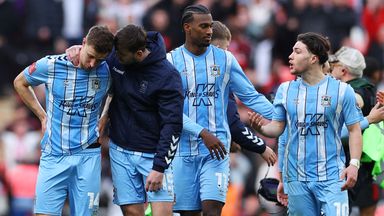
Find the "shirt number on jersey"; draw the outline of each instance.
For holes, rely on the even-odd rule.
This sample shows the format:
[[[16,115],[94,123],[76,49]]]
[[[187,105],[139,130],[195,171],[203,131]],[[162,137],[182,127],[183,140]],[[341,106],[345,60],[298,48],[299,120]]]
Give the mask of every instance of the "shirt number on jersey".
[[[215,173],[215,174],[217,178],[217,186],[221,193],[222,192],[226,192],[228,183],[228,176],[226,174],[220,173]]]
[[[99,193],[96,194],[96,198],[95,195],[95,193],[91,192],[88,192],[89,202],[89,209],[93,209],[95,205],[96,206],[99,206]]]
[[[336,209],[336,216],[345,216],[349,214],[348,203],[345,203],[335,202],[334,205]]]

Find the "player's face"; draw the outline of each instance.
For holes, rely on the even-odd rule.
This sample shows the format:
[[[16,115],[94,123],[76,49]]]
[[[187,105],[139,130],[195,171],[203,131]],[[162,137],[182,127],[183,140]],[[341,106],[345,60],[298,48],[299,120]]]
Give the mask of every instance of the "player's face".
[[[342,77],[345,71],[345,69],[344,65],[339,62],[336,62],[331,64],[331,75],[336,79],[340,80]]]
[[[193,14],[193,21],[187,24],[187,37],[189,37],[191,42],[195,45],[199,47],[207,47],[209,46],[211,42],[212,32],[212,26],[213,22],[211,14]]]
[[[137,62],[137,60],[135,55],[136,54],[127,50],[118,50],[117,49],[116,54],[120,63],[124,65],[128,65]]]
[[[324,75],[331,75],[331,71],[330,64],[328,61],[324,63],[322,67],[322,72],[323,70]]]
[[[101,62],[105,60],[105,59],[108,55],[108,53],[97,53],[93,47],[87,44],[84,44],[83,47],[80,52],[80,67],[86,70],[91,70],[98,66]]]
[[[229,46],[230,42],[229,40],[223,39],[214,39],[216,40],[212,40],[211,44],[212,44],[222,49],[227,50]]]
[[[289,66],[291,74],[296,75],[300,75],[308,69],[310,65],[310,61],[313,56],[313,54],[309,52],[306,45],[300,41],[299,41],[294,45],[293,50],[289,57]]]

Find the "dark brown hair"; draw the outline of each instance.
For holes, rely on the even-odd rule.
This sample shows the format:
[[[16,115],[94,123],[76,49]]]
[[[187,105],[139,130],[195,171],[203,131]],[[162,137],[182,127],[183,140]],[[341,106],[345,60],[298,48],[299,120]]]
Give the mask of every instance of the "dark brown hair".
[[[319,60],[319,64],[324,64],[328,59],[328,53],[330,49],[330,43],[328,38],[324,36],[317,33],[311,32],[306,32],[308,33],[299,34],[296,41],[300,41],[305,44],[310,52],[315,55],[318,56]]]
[[[96,52],[104,54],[112,51],[113,47],[114,36],[113,35],[106,26],[93,26],[89,31],[86,37],[86,43],[94,48]]]
[[[116,50],[127,50],[131,52],[135,52],[139,50],[144,50],[146,46],[146,43],[147,35],[145,31],[142,27],[131,24],[129,24],[118,31],[115,37],[115,42],[114,40]]]

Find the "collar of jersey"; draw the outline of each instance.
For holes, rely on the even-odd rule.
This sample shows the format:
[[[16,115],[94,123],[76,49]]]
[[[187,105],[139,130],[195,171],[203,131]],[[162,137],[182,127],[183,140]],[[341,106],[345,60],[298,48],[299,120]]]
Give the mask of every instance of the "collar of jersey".
[[[185,43],[182,47],[184,51],[190,55],[191,56],[195,58],[205,58],[211,50],[212,49],[211,46],[213,45],[210,45],[208,46],[206,51],[202,54],[198,56],[192,53],[187,49],[185,47]]]
[[[316,84],[314,85],[310,85],[307,83],[302,79],[300,79],[300,81],[302,84],[303,85],[309,88],[316,88],[321,85],[328,80],[329,76],[330,75],[326,75],[323,79]]]

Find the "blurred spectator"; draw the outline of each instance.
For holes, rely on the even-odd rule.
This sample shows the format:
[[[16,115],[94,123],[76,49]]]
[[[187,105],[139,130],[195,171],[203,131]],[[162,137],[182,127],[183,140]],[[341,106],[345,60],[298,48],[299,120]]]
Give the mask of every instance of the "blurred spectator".
[[[8,42],[14,34],[18,28],[17,29],[19,19],[18,18],[13,4],[9,1],[4,0],[0,0],[0,21],[1,19],[0,26],[0,48],[4,43]]]
[[[11,198],[10,203],[10,209],[11,215],[20,216],[32,215],[33,211],[33,202],[35,191],[35,187],[38,170],[39,150],[40,132],[36,131],[30,131],[28,117],[29,113],[25,106],[20,106],[15,111],[15,117],[13,123],[9,126],[9,130],[4,132],[1,137],[3,143],[5,160],[4,162],[6,166],[5,171],[5,178]]]
[[[4,146],[2,141],[0,139],[0,216],[3,216],[8,215],[8,205],[9,207],[8,200],[8,193],[7,188],[5,184],[5,165],[4,156],[5,158],[4,151]],[[1,133],[2,132],[0,128],[0,135]]]
[[[146,30],[153,30],[147,28],[150,24],[151,16],[153,12],[159,9],[163,9],[170,18],[170,22],[166,31],[164,35],[168,35],[170,39],[171,37],[170,44],[170,48],[173,49],[183,44],[184,40],[184,33],[180,30],[181,26],[181,20],[177,17],[181,17],[183,11],[185,7],[194,2],[191,0],[161,0],[147,10],[145,17],[144,15],[143,20],[143,24]],[[171,50],[166,50],[169,51]]]
[[[12,168],[21,162],[26,163],[35,162],[39,155],[37,154],[36,150],[38,150],[40,138],[41,136],[39,131],[30,131],[30,122],[28,121],[29,115],[28,117],[29,111],[23,106],[21,106],[15,110],[15,117],[13,123],[9,126],[9,130],[4,132],[1,137],[4,144],[5,162],[7,168]]]
[[[367,55],[376,58],[379,62],[381,69],[384,65],[384,47],[383,49],[384,43],[384,2],[381,0],[368,0],[363,10],[362,18],[362,22],[365,29],[368,35],[368,46]]]
[[[168,34],[167,31],[169,27],[170,23],[170,17],[169,15],[164,9],[160,8],[155,8],[151,11],[153,12],[147,16],[150,16],[148,17],[149,21],[145,23],[144,28],[147,30],[160,32],[163,37],[165,44],[166,50],[171,50],[172,40]]]
[[[239,5],[237,9],[239,13],[230,17],[230,18],[226,24],[231,32],[232,36],[232,40],[228,48],[229,52],[230,50],[239,63],[242,69],[245,70],[250,67],[250,62],[251,48],[252,50],[250,38],[245,34],[245,30],[249,23],[249,17],[248,8],[244,5]]]
[[[271,23],[273,15],[275,11],[276,5],[274,0],[251,0],[249,4],[246,5],[249,9],[250,18],[250,22],[247,28],[247,32],[251,37],[253,39],[257,41],[258,41],[264,38],[266,30],[266,27]]]
[[[4,78],[0,79],[0,91],[5,91],[5,87],[9,86],[13,79],[14,78],[13,73],[16,75],[17,65],[14,59],[15,56],[13,56],[8,53],[13,52],[13,44],[18,36],[17,35],[20,30],[20,20],[18,15],[16,11],[14,3],[4,0],[0,0],[0,66],[2,73],[6,74]]]
[[[324,8],[324,1],[322,0],[308,0],[308,4],[304,11],[303,10],[299,25],[299,33],[311,32],[315,32],[320,33],[326,35],[327,29],[327,18],[328,14],[326,12]]]
[[[216,20],[226,22],[228,18],[238,15],[239,15],[239,12],[237,11],[238,7],[238,1],[234,0],[222,0],[218,1],[214,1],[214,2],[211,8],[212,16],[213,20]]]
[[[232,152],[232,148],[233,144],[231,145],[230,162],[230,171],[231,173],[229,183],[228,192],[226,200],[226,203],[223,208],[221,216],[240,216],[242,211],[242,207],[241,198],[244,191],[245,183],[246,178],[251,170],[251,165],[248,159],[240,152]]]
[[[381,70],[380,69],[378,61],[374,58],[370,57],[366,57],[365,59],[366,67],[363,72],[363,77],[365,78],[375,86],[378,86],[380,82],[381,82],[383,78],[383,74]]]
[[[101,0],[101,5],[99,13],[99,23],[103,24],[107,24],[112,32],[116,32],[119,29],[127,25],[127,24],[131,24],[142,25],[142,18],[145,13],[150,6],[157,1],[145,0],[138,1],[132,0]]]
[[[362,23],[368,35],[369,45],[371,47],[372,43],[377,42],[378,33],[380,30],[380,26],[384,24],[384,2],[381,0],[367,0],[365,5],[363,9],[362,18]]]
[[[302,14],[305,9],[307,4],[306,0],[294,0],[283,3],[277,8],[274,20],[275,24],[275,29],[274,42],[272,50],[272,55],[273,61],[277,61],[281,62],[286,65],[288,65],[288,57],[292,51],[291,47],[295,44],[297,36],[299,32],[300,20],[302,20]]]
[[[83,29],[84,11],[84,0],[65,0],[62,2],[63,6],[63,25],[62,34],[69,44],[66,46],[70,45],[74,45],[81,44],[83,35],[84,33]],[[54,53],[63,53],[61,50],[57,52]]]
[[[61,0],[36,0],[32,1],[25,1],[26,6],[25,31],[25,35],[28,42],[32,49],[37,52],[41,52],[45,54],[49,53],[53,49],[53,45],[56,38],[62,34],[63,20],[63,9]]]
[[[331,44],[331,49],[334,51],[338,50],[343,44],[343,41],[347,39],[350,33],[353,26],[357,25],[358,18],[357,13],[353,10],[349,0],[332,0],[333,5],[330,9],[328,13],[327,20],[327,30],[326,35],[330,38]]]

